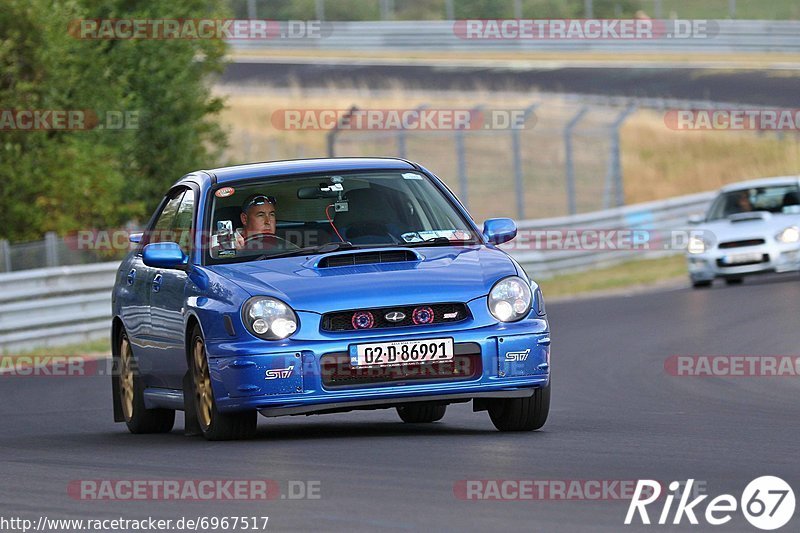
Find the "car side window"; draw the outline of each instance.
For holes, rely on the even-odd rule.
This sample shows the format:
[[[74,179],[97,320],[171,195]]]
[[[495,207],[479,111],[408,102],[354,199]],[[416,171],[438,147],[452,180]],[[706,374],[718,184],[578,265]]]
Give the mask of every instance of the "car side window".
[[[167,202],[157,219],[147,239],[147,244],[165,242],[178,242],[177,237],[173,229],[185,190],[180,190],[173,195]]]
[[[176,242],[180,245],[185,255],[190,253],[192,242],[192,229],[195,199],[193,190],[188,189],[183,196],[175,218],[173,226],[173,230],[175,234]]]

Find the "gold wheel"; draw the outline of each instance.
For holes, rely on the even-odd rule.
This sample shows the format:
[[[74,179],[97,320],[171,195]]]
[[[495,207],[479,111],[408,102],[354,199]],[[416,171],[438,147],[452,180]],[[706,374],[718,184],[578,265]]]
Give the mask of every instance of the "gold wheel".
[[[198,419],[203,428],[207,430],[210,427],[212,419],[212,403],[213,399],[208,364],[205,355],[203,339],[197,337],[194,342],[193,352],[194,362],[194,370],[195,400]]]
[[[120,348],[120,363],[119,387],[120,399],[124,416],[126,421],[130,421],[133,417],[134,405],[134,382],[133,359],[132,351],[129,343],[127,337],[123,337]]]

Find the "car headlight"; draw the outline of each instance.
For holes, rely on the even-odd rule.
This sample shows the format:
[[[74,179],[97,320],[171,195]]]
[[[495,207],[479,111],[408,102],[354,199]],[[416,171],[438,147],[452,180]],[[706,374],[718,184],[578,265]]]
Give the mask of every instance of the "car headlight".
[[[776,235],[776,239],[780,242],[788,244],[800,242],[800,229],[796,226],[789,226]]]
[[[532,292],[530,286],[521,278],[517,276],[511,276],[500,280],[494,285],[489,294],[488,299],[488,307],[490,312],[494,317],[502,322],[514,322],[520,320],[526,316],[530,310],[532,302]]]
[[[257,296],[248,300],[243,307],[243,320],[249,331],[257,337],[268,340],[279,340],[287,338],[297,330],[298,324],[298,319],[294,311],[285,303],[277,299],[269,297]]]
[[[703,239],[699,237],[694,236],[689,239],[687,249],[688,253],[693,254],[700,254],[706,251],[706,243]]]

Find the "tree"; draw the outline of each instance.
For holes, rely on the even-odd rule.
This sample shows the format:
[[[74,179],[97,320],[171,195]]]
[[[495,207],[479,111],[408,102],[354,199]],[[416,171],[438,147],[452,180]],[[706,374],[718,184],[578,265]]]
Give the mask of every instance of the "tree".
[[[46,0],[6,0],[0,19],[0,110],[87,110],[87,118],[96,115],[102,128],[73,131],[58,130],[22,131],[0,127],[0,237],[15,241],[37,239],[48,230],[64,234],[77,229],[115,226],[131,219],[146,219],[167,187],[188,171],[215,165],[225,144],[225,134],[215,120],[224,102],[211,95],[208,77],[222,69],[225,44],[220,40],[82,40],[69,32],[70,21],[85,19],[227,18],[225,0],[177,0],[166,3],[155,0],[78,0],[74,2],[57,2]],[[109,119],[127,114],[135,128],[109,129]]]

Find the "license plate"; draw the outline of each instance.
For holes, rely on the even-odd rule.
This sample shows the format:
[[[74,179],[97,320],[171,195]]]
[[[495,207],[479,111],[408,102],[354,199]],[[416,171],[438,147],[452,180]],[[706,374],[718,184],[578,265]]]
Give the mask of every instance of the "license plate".
[[[762,261],[763,255],[760,253],[744,253],[740,254],[734,254],[726,256],[726,264],[736,264],[758,262]]]
[[[452,338],[433,339],[406,341],[400,341],[351,345],[350,350],[351,366],[355,367],[378,366],[387,366],[413,363],[447,361],[454,359],[454,346]]]

